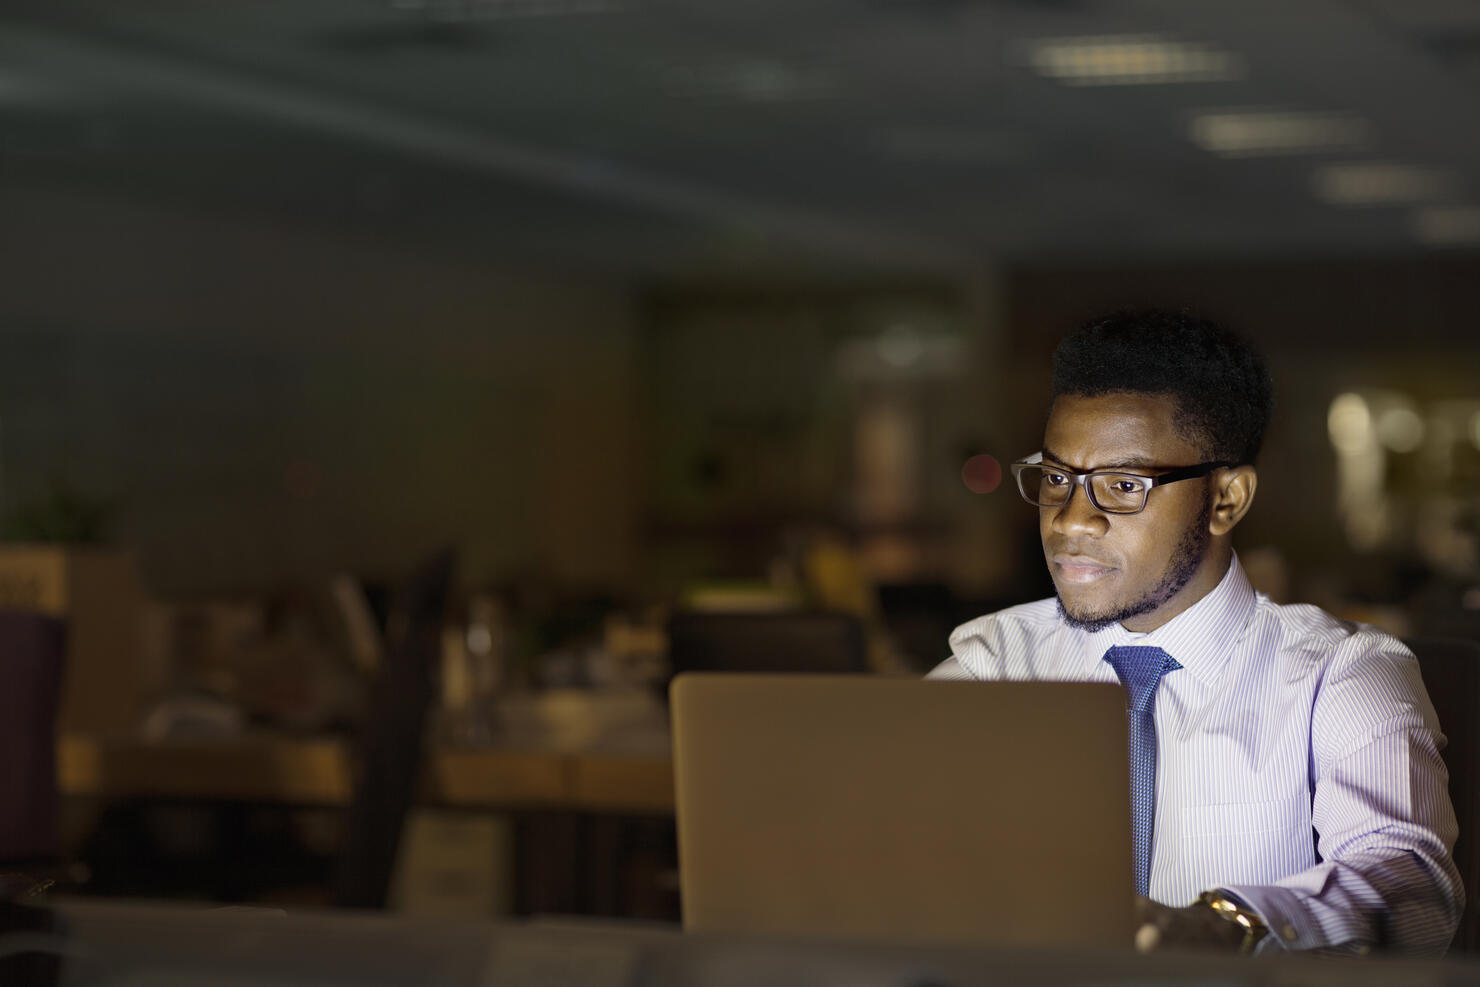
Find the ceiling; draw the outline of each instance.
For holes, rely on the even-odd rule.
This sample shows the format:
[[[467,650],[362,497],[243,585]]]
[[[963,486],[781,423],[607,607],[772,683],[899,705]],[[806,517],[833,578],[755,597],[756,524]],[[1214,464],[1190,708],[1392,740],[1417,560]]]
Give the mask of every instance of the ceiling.
[[[1480,237],[1480,4],[1471,0],[378,0],[8,0],[0,14],[0,191],[63,186],[183,208],[468,249],[521,260],[651,274],[811,265],[918,271],[1013,263],[1242,256],[1317,256],[1474,250]]]

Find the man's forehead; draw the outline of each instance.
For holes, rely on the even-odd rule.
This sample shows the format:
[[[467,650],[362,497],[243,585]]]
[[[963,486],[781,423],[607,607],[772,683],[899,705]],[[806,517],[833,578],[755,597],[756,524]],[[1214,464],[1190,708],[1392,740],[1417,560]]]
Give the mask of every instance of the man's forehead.
[[[1197,456],[1197,449],[1176,426],[1176,401],[1167,395],[1115,392],[1096,396],[1060,395],[1054,402],[1046,425],[1043,444],[1044,457],[1077,470],[1174,465],[1189,455]]]

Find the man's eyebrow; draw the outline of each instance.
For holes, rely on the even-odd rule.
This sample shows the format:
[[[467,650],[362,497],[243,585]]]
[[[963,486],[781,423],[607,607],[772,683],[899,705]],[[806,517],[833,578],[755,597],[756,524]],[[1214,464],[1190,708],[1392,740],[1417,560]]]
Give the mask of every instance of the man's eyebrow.
[[[1130,469],[1153,469],[1160,468],[1160,464],[1147,457],[1137,456],[1132,456],[1113,463],[1103,464],[1080,470],[1076,467],[1070,467],[1074,472],[1079,473],[1110,471]],[[1042,450],[1042,458],[1065,466],[1069,466],[1068,460],[1044,446]]]

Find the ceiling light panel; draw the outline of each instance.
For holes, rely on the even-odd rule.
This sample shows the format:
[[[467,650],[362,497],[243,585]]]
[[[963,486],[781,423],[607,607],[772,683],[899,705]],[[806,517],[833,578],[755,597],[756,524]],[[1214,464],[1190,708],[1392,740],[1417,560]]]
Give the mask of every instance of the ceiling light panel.
[[[1135,85],[1225,81],[1241,79],[1246,75],[1246,62],[1237,54],[1211,44],[1175,41],[1161,36],[1147,34],[1064,37],[1037,39],[1023,44],[1023,59],[1035,72],[1068,85],[1083,86]]]
[[[1432,246],[1451,246],[1480,244],[1480,206],[1455,206],[1451,207],[1428,207],[1415,210],[1411,218],[1410,225],[1414,237],[1421,242]]]
[[[1341,206],[1398,205],[1426,202],[1453,194],[1460,186],[1457,177],[1451,172],[1430,168],[1382,162],[1362,162],[1326,165],[1316,169],[1313,179],[1316,195],[1325,203]]]
[[[1369,145],[1374,130],[1367,121],[1348,114],[1246,110],[1221,110],[1197,114],[1189,127],[1189,137],[1195,145],[1211,153],[1225,157],[1247,157],[1357,150]]]

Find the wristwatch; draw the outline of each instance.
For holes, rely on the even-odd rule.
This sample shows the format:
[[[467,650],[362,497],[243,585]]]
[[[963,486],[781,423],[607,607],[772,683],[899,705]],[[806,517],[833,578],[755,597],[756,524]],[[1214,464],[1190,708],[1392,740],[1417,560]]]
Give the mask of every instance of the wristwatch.
[[[1251,911],[1241,902],[1232,896],[1220,890],[1210,890],[1202,893],[1196,903],[1209,907],[1221,917],[1242,927],[1244,931],[1244,937],[1239,948],[1240,953],[1246,954],[1252,953],[1258,944],[1269,932],[1268,927],[1260,917]]]

